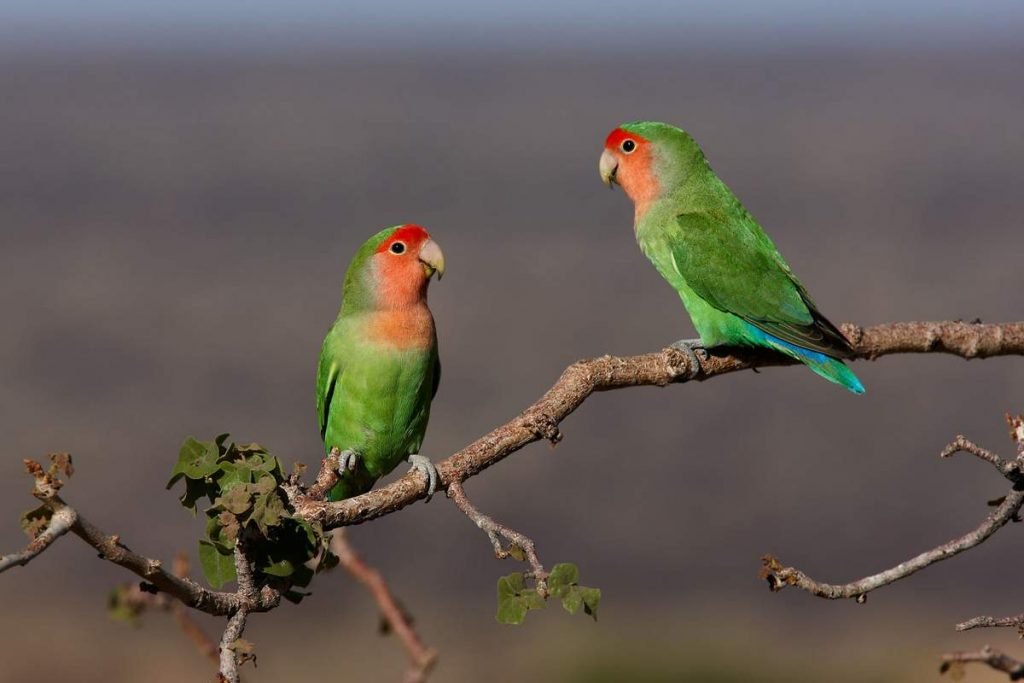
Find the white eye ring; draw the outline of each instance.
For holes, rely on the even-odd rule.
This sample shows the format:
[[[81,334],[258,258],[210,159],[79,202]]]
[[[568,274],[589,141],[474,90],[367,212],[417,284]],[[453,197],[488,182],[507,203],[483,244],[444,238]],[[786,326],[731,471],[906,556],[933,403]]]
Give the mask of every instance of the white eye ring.
[[[390,252],[394,254],[399,255],[403,254],[406,250],[406,246],[403,242],[397,241],[392,244],[390,248]]]
[[[625,154],[630,154],[636,150],[637,146],[635,141],[631,139],[626,139],[621,143],[620,148]]]

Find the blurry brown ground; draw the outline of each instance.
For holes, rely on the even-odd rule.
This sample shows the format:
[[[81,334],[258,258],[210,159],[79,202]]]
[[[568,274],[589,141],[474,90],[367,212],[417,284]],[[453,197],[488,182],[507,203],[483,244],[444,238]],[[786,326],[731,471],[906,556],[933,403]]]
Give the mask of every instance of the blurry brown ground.
[[[320,449],[313,413],[313,374],[322,334],[335,315],[344,267],[357,244],[381,227],[411,220],[428,226],[446,251],[450,274],[431,291],[445,370],[424,452],[438,460],[524,408],[579,356],[650,351],[692,332],[678,301],[634,246],[627,198],[602,188],[595,167],[605,133],[623,119],[664,118],[693,131],[716,168],[765,226],[826,313],[835,320],[1021,319],[1024,190],[1024,53],[1004,54],[569,58],[555,54],[516,59],[456,54],[380,58],[344,54],[299,58],[9,58],[0,65],[0,384],[0,551],[23,544],[16,516],[32,504],[20,459],[70,449],[79,468],[66,496],[97,522],[149,555],[193,548],[200,528],[162,487],[182,439],[225,432],[267,444],[285,459],[315,463]],[[759,554],[769,551],[823,579],[847,580],[892,564],[977,523],[1002,481],[971,460],[939,462],[941,446],[959,431],[996,450],[1009,451],[1001,414],[1024,409],[1024,363],[1014,358],[967,363],[947,357],[894,357],[855,366],[869,393],[858,399],[797,367],[662,389],[634,389],[596,396],[563,425],[566,439],[556,450],[537,444],[467,484],[469,493],[487,512],[535,537],[546,562],[577,561],[585,582],[605,589],[599,623],[547,609],[516,629],[494,623],[494,580],[516,567],[493,560],[485,537],[443,499],[353,530],[353,540],[386,574],[442,658],[436,681],[932,681],[939,651],[992,643],[1022,654],[1014,633],[955,635],[951,625],[975,613],[1019,613],[1020,530],[1010,528],[976,551],[875,594],[865,606],[818,601],[794,591],[772,596],[757,578]],[[138,630],[106,619],[105,591],[128,577],[70,538],[32,564],[0,577],[0,680],[203,681],[211,672],[164,616],[152,614]],[[375,611],[364,592],[339,573],[315,582],[311,600],[250,622],[260,664],[247,680],[395,680],[405,661],[396,643],[377,637]],[[1001,680],[974,669],[970,681]]]

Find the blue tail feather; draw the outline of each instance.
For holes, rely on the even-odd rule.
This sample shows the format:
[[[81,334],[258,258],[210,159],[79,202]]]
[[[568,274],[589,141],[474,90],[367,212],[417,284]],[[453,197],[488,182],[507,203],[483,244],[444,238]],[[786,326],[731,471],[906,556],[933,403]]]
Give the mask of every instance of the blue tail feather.
[[[799,360],[815,373],[830,381],[840,385],[855,394],[862,394],[866,391],[859,379],[842,361],[818,352],[806,349],[780,339],[763,331],[758,328],[751,326],[752,333],[766,345]]]

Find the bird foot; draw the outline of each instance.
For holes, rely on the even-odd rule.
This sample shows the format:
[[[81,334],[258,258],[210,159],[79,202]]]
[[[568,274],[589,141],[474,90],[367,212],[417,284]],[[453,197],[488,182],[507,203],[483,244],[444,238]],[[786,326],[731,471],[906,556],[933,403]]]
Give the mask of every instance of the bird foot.
[[[407,459],[412,466],[410,472],[415,470],[424,474],[427,478],[428,488],[426,500],[425,502],[429,502],[436,490],[439,477],[436,466],[425,456],[417,454],[410,454]]]
[[[669,345],[669,347],[677,350],[687,355],[692,367],[695,372],[700,370],[701,364],[697,351],[700,351],[705,358],[707,357],[706,349],[701,341],[698,337],[697,339],[687,339],[679,340]]]
[[[339,475],[344,475],[348,472],[354,472],[358,464],[360,458],[359,454],[352,450],[339,451],[337,448],[333,448],[331,454],[337,454],[338,458],[338,471]]]

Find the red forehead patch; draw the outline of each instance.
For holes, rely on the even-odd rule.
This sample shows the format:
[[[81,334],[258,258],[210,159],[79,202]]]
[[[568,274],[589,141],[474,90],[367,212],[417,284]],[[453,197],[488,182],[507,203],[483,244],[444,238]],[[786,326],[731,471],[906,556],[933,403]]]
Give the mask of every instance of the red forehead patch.
[[[616,149],[626,139],[632,139],[639,143],[642,142],[646,142],[645,138],[634,133],[629,132],[621,128],[615,128],[607,137],[605,143],[605,147],[609,149]]]
[[[406,224],[398,227],[388,239],[384,240],[378,248],[377,253],[388,250],[393,243],[399,241],[412,246],[421,244],[430,238],[429,234],[423,227],[413,224]]]

